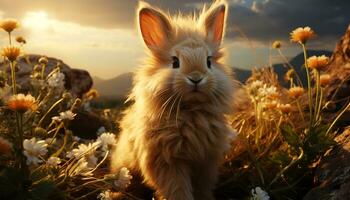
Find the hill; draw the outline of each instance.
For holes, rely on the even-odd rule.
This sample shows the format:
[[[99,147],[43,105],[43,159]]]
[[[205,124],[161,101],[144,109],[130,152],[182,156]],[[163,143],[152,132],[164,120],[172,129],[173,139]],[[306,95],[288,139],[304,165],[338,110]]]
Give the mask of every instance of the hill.
[[[114,78],[108,80],[104,80],[98,77],[93,77],[94,84],[94,88],[97,89],[102,97],[113,98],[123,98],[129,91],[132,85],[132,73],[126,73],[118,76]]]
[[[95,88],[99,91],[101,96],[107,98],[123,98],[128,92],[131,88],[132,84],[132,73],[126,73],[118,76],[114,78],[108,80],[104,80],[98,77],[93,77],[94,84],[94,88]],[[298,74],[302,80],[306,80],[305,70],[302,67],[304,63],[304,58],[302,52],[290,60],[290,64],[294,66]],[[243,83],[250,77],[252,71],[238,68],[234,68],[235,76],[237,80]],[[280,82],[283,83],[284,74],[288,71],[289,67],[284,67],[285,63],[273,64],[274,71],[278,74]],[[318,55],[322,55],[331,56],[332,52],[323,50],[310,50],[307,52],[309,56]]]

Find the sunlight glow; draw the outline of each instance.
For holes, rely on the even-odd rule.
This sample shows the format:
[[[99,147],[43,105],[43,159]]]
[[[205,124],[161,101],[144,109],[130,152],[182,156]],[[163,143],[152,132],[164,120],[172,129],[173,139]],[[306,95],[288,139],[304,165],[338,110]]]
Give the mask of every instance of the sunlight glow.
[[[47,29],[54,24],[52,24],[52,21],[50,21],[46,12],[44,11],[37,11],[33,12],[27,12],[23,20],[22,21],[24,27],[31,28],[38,30],[43,30]]]
[[[91,73],[103,78],[112,78],[122,73],[128,72],[134,67],[138,66],[138,60],[141,56],[143,51],[142,44],[138,36],[133,30],[115,29],[107,29],[89,26],[85,26],[81,24],[69,21],[64,21],[54,18],[49,12],[43,11],[30,11],[25,13],[21,21],[23,33],[28,42],[26,46],[26,51],[37,54],[41,54],[55,57],[61,59],[68,64],[73,67],[83,68],[87,70]],[[131,54],[133,59],[129,58]]]

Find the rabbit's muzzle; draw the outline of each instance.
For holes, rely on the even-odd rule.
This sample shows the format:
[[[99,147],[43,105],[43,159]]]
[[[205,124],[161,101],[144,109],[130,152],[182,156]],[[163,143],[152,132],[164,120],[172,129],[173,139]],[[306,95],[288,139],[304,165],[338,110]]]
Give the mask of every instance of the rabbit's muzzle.
[[[192,86],[195,91],[200,85],[202,85],[206,83],[206,77],[201,73],[197,71],[189,73],[186,77],[186,82],[191,86]]]

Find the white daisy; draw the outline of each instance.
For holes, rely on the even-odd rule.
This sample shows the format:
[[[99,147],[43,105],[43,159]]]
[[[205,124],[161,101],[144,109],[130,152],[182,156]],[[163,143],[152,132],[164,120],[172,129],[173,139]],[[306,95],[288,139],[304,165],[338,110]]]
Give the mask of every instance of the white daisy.
[[[53,121],[58,123],[65,120],[73,120],[76,115],[75,113],[74,113],[70,110],[67,111],[59,113],[59,116],[55,116],[51,118],[52,120]]]
[[[59,116],[55,116],[51,118],[53,120],[51,121],[57,122],[61,122],[61,120]]]
[[[127,187],[127,186],[131,184],[131,179],[134,178],[130,175],[130,171],[125,167],[121,168],[121,169],[118,174],[118,179],[114,181],[114,185],[118,188],[123,189]]]
[[[87,163],[89,167],[93,167],[96,166],[97,162],[97,159],[95,155],[96,150],[100,145],[99,141],[94,143],[89,143],[88,145],[84,144],[80,144],[78,147],[67,153],[66,157],[71,158],[76,157],[74,158],[79,159],[82,157],[86,158]]]
[[[257,188],[251,190],[251,196],[252,194],[251,200],[270,200],[270,198],[267,192],[263,190],[259,187],[255,187]]]
[[[112,200],[113,199],[111,195],[111,191],[109,190],[108,190],[101,192],[97,197],[97,199],[104,200]]]
[[[61,163],[61,159],[58,157],[51,157],[47,160],[47,164],[52,167],[56,167]]]
[[[47,152],[47,143],[43,140],[41,140],[37,141],[35,137],[31,139],[30,140],[26,139],[23,141],[23,145],[24,149],[23,153],[27,158],[27,165],[33,164],[36,165],[42,162],[39,158],[39,156],[44,156]]]
[[[107,133],[109,132],[101,134],[98,138],[97,141],[98,142],[99,142],[102,149],[104,151],[110,150],[116,143],[116,136],[112,133]]]
[[[59,118],[62,120],[73,120],[76,115],[76,114],[69,110],[68,111],[62,112],[60,114]]]
[[[92,168],[88,166],[88,162],[84,159],[86,158],[83,158],[79,159],[76,163],[74,167],[73,165],[74,170],[68,175],[72,176],[76,176],[78,175],[87,176],[92,176],[91,170]]]
[[[65,80],[64,82],[65,76],[64,74],[60,72],[56,72],[56,73],[51,74],[48,78],[47,80],[48,84],[50,87],[62,90],[64,89]]]

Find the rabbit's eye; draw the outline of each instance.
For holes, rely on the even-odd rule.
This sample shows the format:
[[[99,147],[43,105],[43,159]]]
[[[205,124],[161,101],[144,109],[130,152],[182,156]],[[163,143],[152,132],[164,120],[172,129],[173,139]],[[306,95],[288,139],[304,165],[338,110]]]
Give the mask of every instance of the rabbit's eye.
[[[174,56],[172,57],[173,61],[173,68],[179,68],[180,67],[180,63],[178,58]]]
[[[211,66],[211,58],[213,57],[209,56],[207,58],[207,66],[210,70]]]

